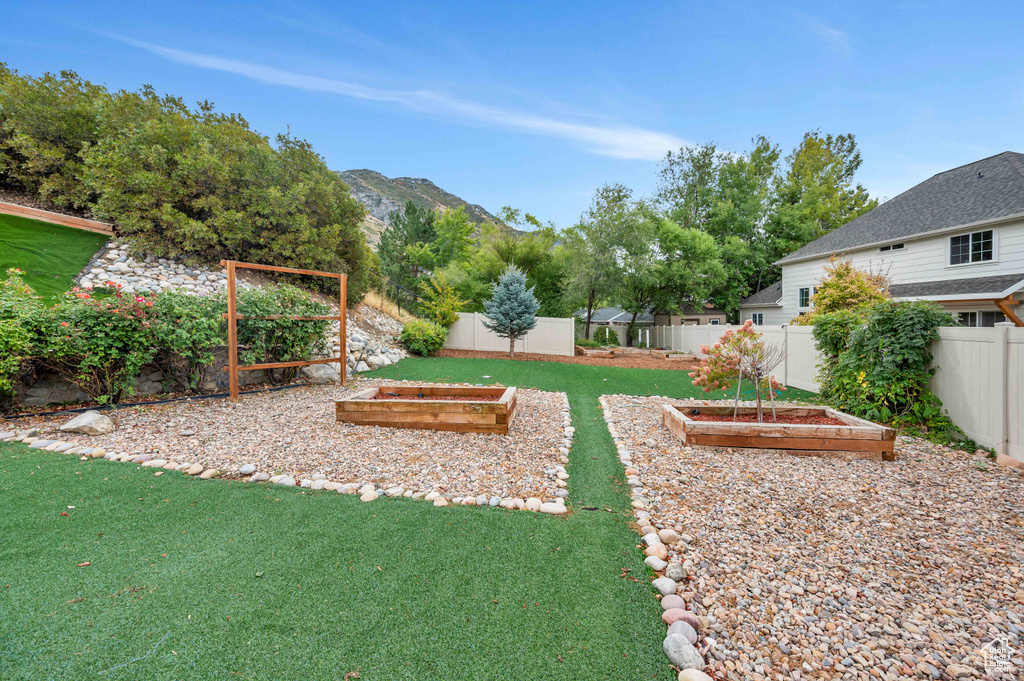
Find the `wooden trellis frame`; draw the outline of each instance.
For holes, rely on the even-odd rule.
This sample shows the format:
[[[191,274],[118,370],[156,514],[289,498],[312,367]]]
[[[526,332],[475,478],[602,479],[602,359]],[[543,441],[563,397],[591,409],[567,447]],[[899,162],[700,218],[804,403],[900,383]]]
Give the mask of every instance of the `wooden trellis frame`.
[[[227,288],[228,312],[222,316],[228,321],[228,342],[230,393],[230,401],[236,404],[239,400],[238,371],[296,367],[337,362],[341,364],[339,368],[340,384],[345,386],[347,370],[345,355],[346,348],[347,274],[281,267],[226,260],[222,260],[221,264],[227,270]],[[236,268],[326,277],[338,279],[340,284],[339,307],[339,315],[303,316],[276,315],[256,317],[238,315],[236,307]],[[337,320],[341,323],[339,328],[341,354],[336,357],[305,361],[278,362],[239,366],[238,361],[237,334],[237,323],[239,319],[254,319],[261,320],[284,319],[304,321],[329,320]]]

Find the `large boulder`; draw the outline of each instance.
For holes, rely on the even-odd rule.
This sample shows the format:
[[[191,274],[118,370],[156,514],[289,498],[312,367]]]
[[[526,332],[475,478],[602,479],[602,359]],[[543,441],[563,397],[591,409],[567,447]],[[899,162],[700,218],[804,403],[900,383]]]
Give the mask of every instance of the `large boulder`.
[[[339,374],[335,364],[316,364],[305,366],[300,369],[300,375],[308,379],[313,383],[330,383],[339,381]]]
[[[91,435],[101,435],[111,433],[115,428],[115,424],[110,418],[94,410],[90,410],[79,415],[62,425],[59,429],[64,432],[73,432]]]

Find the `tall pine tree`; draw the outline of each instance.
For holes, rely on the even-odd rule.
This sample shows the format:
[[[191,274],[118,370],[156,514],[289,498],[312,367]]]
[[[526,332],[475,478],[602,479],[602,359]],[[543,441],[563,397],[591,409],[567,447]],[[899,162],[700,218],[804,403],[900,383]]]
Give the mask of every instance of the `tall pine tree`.
[[[526,289],[526,275],[514,266],[510,265],[500,277],[497,283],[492,286],[492,296],[485,304],[486,319],[483,323],[485,327],[510,341],[510,356],[514,356],[514,343],[535,327],[537,322],[536,315],[539,305],[532,288]]]

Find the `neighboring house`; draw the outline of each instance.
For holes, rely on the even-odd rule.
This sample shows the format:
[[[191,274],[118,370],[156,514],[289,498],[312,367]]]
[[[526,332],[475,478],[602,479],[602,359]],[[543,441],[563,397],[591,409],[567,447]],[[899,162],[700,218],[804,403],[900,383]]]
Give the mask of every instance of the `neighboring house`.
[[[654,315],[654,319],[657,326],[682,325],[725,325],[727,321],[727,315],[725,311],[708,305],[704,310],[697,310],[693,308],[685,308],[678,314],[672,314],[660,312]]]
[[[591,339],[596,330],[602,326],[608,326],[617,330],[621,343],[625,346],[625,334],[634,313],[624,311],[617,307],[605,307],[594,310],[591,317]],[[655,317],[649,313],[639,313],[636,318],[635,326],[653,326]],[[575,314],[585,325],[586,319],[586,309],[580,309]]]
[[[858,269],[888,274],[893,298],[936,301],[968,326],[989,326],[1008,319],[1020,327],[1024,294],[1024,153],[1004,152],[936,175],[778,261],[782,268],[782,280],[741,301],[741,322],[751,318],[756,324],[782,324],[810,311],[815,286],[824,276],[823,269],[833,255],[849,258]]]

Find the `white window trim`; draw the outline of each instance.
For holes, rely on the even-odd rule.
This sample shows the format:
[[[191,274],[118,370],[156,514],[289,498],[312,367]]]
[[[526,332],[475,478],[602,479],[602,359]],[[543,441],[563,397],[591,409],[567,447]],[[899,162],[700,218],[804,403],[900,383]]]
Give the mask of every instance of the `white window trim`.
[[[967,267],[973,267],[996,264],[999,262],[999,230],[993,227],[977,229],[969,231],[952,234],[947,235],[945,239],[945,269],[955,269]],[[951,240],[956,237],[987,231],[993,231],[992,256],[991,260],[953,264],[950,263],[951,255]]]
[[[813,296],[813,287],[809,286],[805,287],[797,287],[798,301],[797,309],[804,310],[810,309],[811,305],[811,300]],[[801,291],[805,289],[808,291],[808,301],[807,305],[801,305]]]

